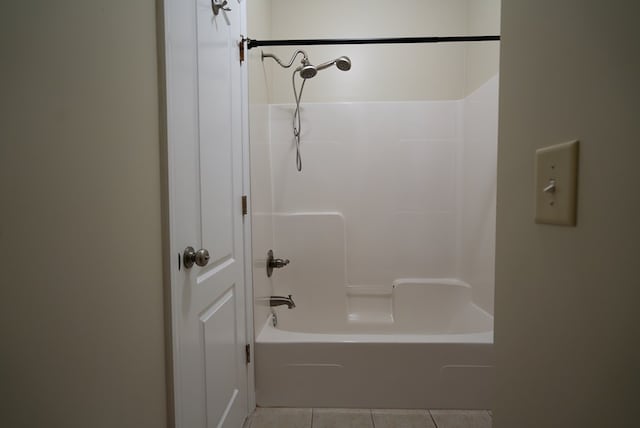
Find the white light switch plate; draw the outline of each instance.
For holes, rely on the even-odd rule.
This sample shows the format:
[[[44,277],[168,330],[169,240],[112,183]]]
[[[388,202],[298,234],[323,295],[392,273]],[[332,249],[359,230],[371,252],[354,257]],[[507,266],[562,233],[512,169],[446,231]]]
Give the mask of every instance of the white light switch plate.
[[[536,223],[575,226],[577,214],[577,184],[578,162],[578,140],[568,142],[536,150],[535,169],[536,173],[535,182],[535,194],[536,206],[535,219]]]

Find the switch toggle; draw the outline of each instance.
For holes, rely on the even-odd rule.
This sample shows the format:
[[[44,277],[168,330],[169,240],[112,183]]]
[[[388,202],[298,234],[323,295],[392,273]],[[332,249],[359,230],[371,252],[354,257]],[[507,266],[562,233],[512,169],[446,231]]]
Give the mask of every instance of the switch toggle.
[[[578,141],[572,141],[536,150],[536,178],[535,199],[536,203],[535,222],[541,224],[550,224],[570,226],[576,226],[577,186],[578,158]]]
[[[545,192],[549,193],[553,193],[556,191],[556,187],[555,180],[550,178],[549,183],[543,190]]]

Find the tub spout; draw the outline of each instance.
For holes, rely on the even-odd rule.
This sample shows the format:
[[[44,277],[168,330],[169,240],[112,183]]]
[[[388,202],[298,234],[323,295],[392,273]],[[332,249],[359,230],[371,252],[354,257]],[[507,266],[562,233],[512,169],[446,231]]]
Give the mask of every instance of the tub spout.
[[[288,295],[288,297],[280,296],[271,296],[270,299],[270,306],[272,307],[276,306],[287,305],[288,309],[291,309],[296,307],[296,306],[292,298],[292,295]]]

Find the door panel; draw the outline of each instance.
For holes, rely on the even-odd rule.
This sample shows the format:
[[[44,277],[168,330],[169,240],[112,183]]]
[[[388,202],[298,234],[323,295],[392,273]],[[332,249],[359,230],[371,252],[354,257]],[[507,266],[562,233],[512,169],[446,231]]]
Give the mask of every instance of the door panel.
[[[232,75],[234,52],[230,49],[232,28],[226,24],[222,11],[218,16],[212,17],[210,2],[203,1],[197,9],[198,65],[198,83],[200,155],[200,182],[202,198],[201,206],[202,214],[202,240],[213,256],[212,262],[219,262],[233,256],[233,235],[235,231],[233,227],[233,189],[235,184],[233,175],[234,141],[231,127],[233,115],[231,102],[233,95]]]
[[[232,409],[239,392],[234,371],[229,371],[227,367],[235,367],[237,357],[236,353],[237,345],[237,333],[235,327],[235,321],[236,314],[234,284],[200,317],[203,334],[203,345],[207,391],[207,421],[223,421],[228,415],[229,409]],[[230,330],[229,325],[234,326],[234,328]]]

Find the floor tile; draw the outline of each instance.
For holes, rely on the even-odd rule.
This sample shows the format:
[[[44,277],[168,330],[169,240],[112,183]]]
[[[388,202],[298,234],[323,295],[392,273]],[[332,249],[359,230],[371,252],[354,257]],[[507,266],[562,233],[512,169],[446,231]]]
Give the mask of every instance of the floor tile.
[[[358,409],[313,409],[313,428],[374,428],[373,424],[371,412],[370,410]]]
[[[475,411],[447,410],[430,410],[431,414],[438,428],[491,428],[492,424],[490,415],[485,410]]]
[[[290,408],[257,408],[255,412],[252,416],[250,428],[311,428],[312,409],[308,408],[302,408],[298,409]]]
[[[372,411],[375,427],[376,428],[436,428],[427,410],[386,410],[374,409]]]

